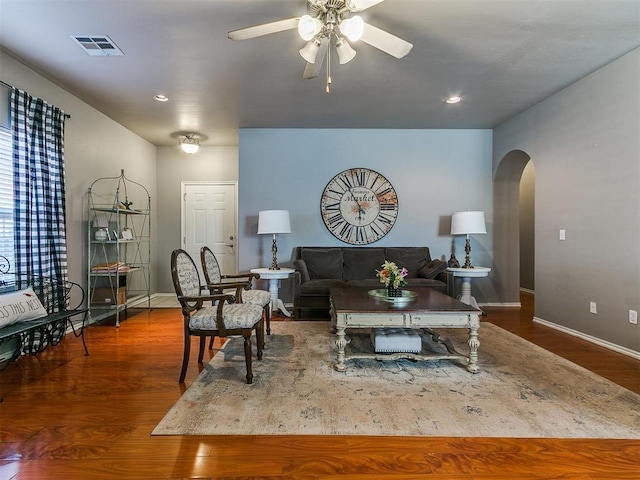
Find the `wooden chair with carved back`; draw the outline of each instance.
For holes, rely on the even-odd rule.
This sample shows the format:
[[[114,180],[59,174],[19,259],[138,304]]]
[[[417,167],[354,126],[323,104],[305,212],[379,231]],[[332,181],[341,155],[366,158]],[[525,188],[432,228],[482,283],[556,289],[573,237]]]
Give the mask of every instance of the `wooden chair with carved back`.
[[[173,283],[177,297],[181,305],[184,324],[184,353],[179,382],[184,382],[189,361],[191,337],[200,337],[198,363],[202,362],[207,337],[226,337],[240,335],[244,338],[244,351],[246,367],[246,382],[251,385],[253,379],[251,338],[252,332],[256,330],[257,356],[258,360],[262,360],[262,350],[264,346],[264,331],[263,310],[261,306],[245,303],[236,303],[236,298],[241,296],[243,286],[242,282],[237,285],[236,295],[219,293],[203,295],[199,275],[196,265],[190,255],[182,249],[172,251],[171,260],[171,268]]]

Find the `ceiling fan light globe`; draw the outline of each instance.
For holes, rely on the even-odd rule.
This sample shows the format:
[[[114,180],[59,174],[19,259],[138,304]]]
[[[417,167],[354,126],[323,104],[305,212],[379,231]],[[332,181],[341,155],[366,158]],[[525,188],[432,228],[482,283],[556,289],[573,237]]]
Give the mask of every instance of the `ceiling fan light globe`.
[[[306,44],[303,48],[299,50],[300,55],[308,62],[314,64],[316,60],[320,47],[320,43],[317,39],[313,39]]]
[[[188,154],[194,154],[198,152],[199,150],[199,146],[198,144],[184,143],[180,145],[182,146],[181,147],[184,152]]]
[[[354,42],[359,40],[362,36],[364,29],[364,21],[360,16],[356,15],[356,16],[351,17],[344,20],[340,23],[340,32],[347,37],[350,41]]]
[[[195,134],[191,134],[186,136],[181,142],[180,140],[180,146],[183,151],[189,155],[194,154],[198,152],[200,147],[199,141],[195,138]]]
[[[352,60],[356,56],[356,52],[347,41],[342,38],[339,38],[336,43],[336,49],[340,65],[341,64],[345,64]]]
[[[307,14],[304,14],[300,19],[298,23],[298,31],[299,35],[303,40],[308,41],[314,37],[321,31],[322,24],[318,18],[314,18]]]

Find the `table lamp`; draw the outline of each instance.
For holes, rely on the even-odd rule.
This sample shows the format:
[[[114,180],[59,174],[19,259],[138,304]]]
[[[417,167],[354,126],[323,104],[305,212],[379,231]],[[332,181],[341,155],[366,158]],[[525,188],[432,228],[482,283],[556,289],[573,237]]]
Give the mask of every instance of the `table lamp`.
[[[470,253],[471,249],[470,242],[470,234],[487,234],[486,229],[484,212],[480,211],[466,211],[462,212],[453,213],[451,220],[451,235],[466,235],[465,252],[466,253],[465,262],[462,268],[473,268],[470,259]]]
[[[258,234],[273,234],[272,249],[272,262],[270,270],[279,270],[277,263],[277,251],[276,234],[291,233],[289,212],[285,210],[265,210],[259,212],[258,225]]]
[[[104,241],[109,239],[109,235],[108,231],[109,223],[107,215],[103,213],[99,213],[94,216],[93,223],[93,227],[97,228],[95,235],[95,239],[98,241]]]

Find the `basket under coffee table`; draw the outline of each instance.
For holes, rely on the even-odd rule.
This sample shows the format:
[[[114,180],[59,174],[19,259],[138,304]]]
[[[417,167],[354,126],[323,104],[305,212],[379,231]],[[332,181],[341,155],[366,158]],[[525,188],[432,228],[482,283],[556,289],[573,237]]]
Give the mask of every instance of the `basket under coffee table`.
[[[392,299],[387,300],[369,294],[370,288],[352,287],[348,288],[333,288],[330,292],[332,326],[336,332],[337,360],[333,367],[338,371],[346,371],[346,361],[353,358],[373,358],[379,360],[395,360],[401,358],[416,360],[460,360],[464,362],[468,371],[474,373],[479,372],[478,359],[479,340],[478,333],[482,311],[439,292],[432,288],[418,287],[406,289],[418,294],[411,301],[394,303]],[[408,353],[404,352],[392,353],[356,353],[344,351],[350,341],[345,330],[360,328],[407,328],[421,331],[431,336],[433,340],[444,345],[448,353]],[[432,330],[439,328],[466,328],[469,332],[468,340],[469,354],[465,355],[456,351],[451,342]]]

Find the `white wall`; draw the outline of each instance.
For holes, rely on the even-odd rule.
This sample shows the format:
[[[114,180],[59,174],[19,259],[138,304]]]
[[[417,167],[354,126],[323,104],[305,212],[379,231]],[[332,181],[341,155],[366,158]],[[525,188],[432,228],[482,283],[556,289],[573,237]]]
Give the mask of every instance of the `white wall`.
[[[261,209],[285,209],[291,212],[292,234],[278,236],[278,261],[282,266],[291,265],[292,248],[301,245],[344,245],[326,229],[321,218],[319,204],[322,191],[333,176],[346,169],[354,167],[368,167],[384,175],[395,187],[399,200],[399,214],[395,225],[388,235],[371,246],[430,246],[432,258],[448,258],[451,252],[450,215],[457,210],[485,210],[490,233],[492,219],[491,130],[374,130],[242,129],[240,133],[239,218],[240,270],[271,265],[271,237],[257,235],[257,216]],[[472,257],[475,264],[492,266],[492,238],[490,234],[472,238]],[[477,283],[483,300],[498,301],[489,277]],[[464,257],[463,238],[456,240],[457,258]]]
[[[159,217],[157,251],[158,279],[158,291],[166,293],[174,292],[170,269],[170,257],[173,250],[181,247],[181,219],[183,202],[180,197],[182,182],[191,181],[238,181],[238,147],[232,146],[217,147],[213,146],[201,147],[199,153],[189,156],[176,147],[157,147],[157,166],[158,170],[157,181],[159,195],[158,202]]]
[[[513,150],[521,150],[531,157],[535,166],[535,314],[538,318],[640,353],[640,326],[628,323],[628,309],[640,310],[640,130],[640,49],[637,49],[542,102],[495,129],[493,161],[495,169],[505,156]],[[589,314],[589,301],[597,302],[598,314]],[[566,229],[566,241],[559,241],[559,229]]]
[[[69,280],[79,283],[86,287],[87,263],[86,231],[87,209],[87,189],[97,177],[119,175],[121,169],[125,169],[125,174],[130,178],[143,184],[149,189],[152,200],[152,226],[156,224],[155,191],[156,175],[156,147],[146,141],[8,55],[0,51],[0,80],[5,82],[64,110],[71,117],[65,121],[65,142],[67,233]],[[152,291],[155,287],[155,273],[152,267]],[[152,231],[152,239],[157,238],[156,232]],[[152,255],[156,247],[152,240]]]

